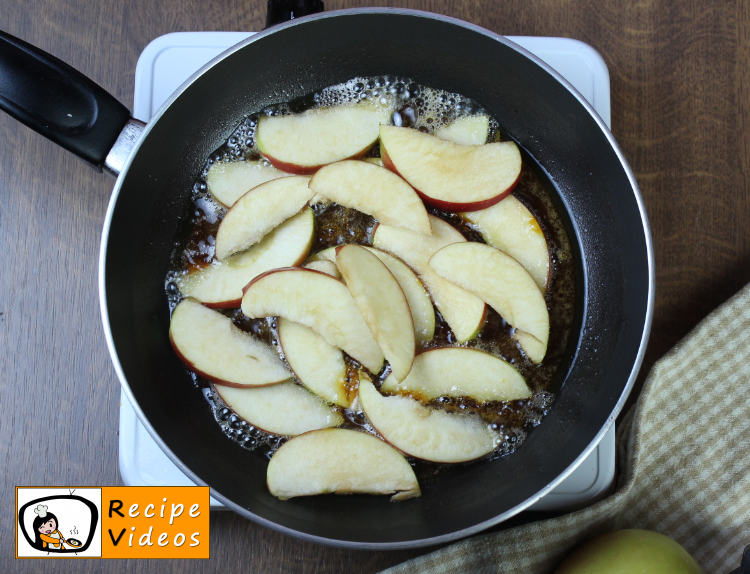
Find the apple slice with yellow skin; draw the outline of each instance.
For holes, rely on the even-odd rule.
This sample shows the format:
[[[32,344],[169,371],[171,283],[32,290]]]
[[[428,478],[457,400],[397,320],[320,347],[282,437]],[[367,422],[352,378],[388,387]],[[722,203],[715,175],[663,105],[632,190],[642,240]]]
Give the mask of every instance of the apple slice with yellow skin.
[[[346,285],[340,281],[324,273],[308,269],[292,268],[283,268],[269,271],[255,278],[245,289],[241,305],[242,312],[249,318],[280,316],[304,325],[321,335],[330,345],[342,349],[371,372],[377,374],[381,370],[384,359],[383,353],[373,337],[355,301]]]
[[[314,173],[323,166],[337,161],[361,157],[371,148],[378,138],[380,124],[388,121],[389,109],[366,105],[359,105],[312,109],[300,114],[281,116],[264,116],[259,121],[256,133],[256,140],[259,151],[278,169],[295,174],[309,175]]]
[[[312,244],[314,229],[314,217],[312,209],[308,208],[283,223],[265,236],[262,240],[245,251],[231,256],[223,261],[214,261],[208,266],[178,277],[175,282],[183,295],[193,297],[210,308],[239,308],[241,301],[243,288],[258,275],[272,269],[299,265],[306,258]]]
[[[550,275],[550,260],[547,242],[538,221],[524,205],[512,195],[491,207],[477,211],[461,213],[461,215],[472,224],[475,229],[480,232],[486,243],[506,253],[523,265],[532,276],[544,294],[546,290]]]
[[[402,227],[427,235],[432,234],[424,204],[411,186],[400,177],[385,168],[364,161],[350,160],[337,162],[323,167],[310,180],[309,187],[315,192],[343,206],[371,215],[382,223],[397,227]]]
[[[529,398],[532,394],[524,379],[514,367],[503,360],[480,350],[460,347],[441,347],[428,350],[416,356],[412,369],[408,376],[400,383],[391,374],[387,377],[380,389],[385,392],[407,393],[420,400],[429,401],[443,396],[458,397],[469,397],[481,403],[489,401],[508,401]]]
[[[231,207],[237,200],[251,189],[269,181],[291,175],[275,168],[264,160],[215,163],[209,168],[206,180],[208,190],[217,201],[227,207]]]
[[[475,337],[483,325],[486,317],[486,305],[481,299],[437,275],[428,263],[431,257],[442,248],[453,243],[466,243],[466,239],[452,226],[436,217],[429,215],[433,235],[426,236],[401,228],[390,227],[381,224],[376,227],[373,237],[373,245],[396,256],[416,271],[432,297],[435,305],[447,322],[459,342],[465,341]]]
[[[276,179],[255,187],[236,201],[223,218],[216,236],[216,259],[223,260],[234,254],[245,250],[258,242],[267,234],[283,222],[300,212],[314,196],[308,186],[309,178],[301,176]]]
[[[366,157],[361,160],[378,166],[383,167],[382,159],[378,157]]]
[[[412,398],[400,395],[385,397],[379,393],[371,382],[361,379],[359,386],[359,401],[366,416],[380,435],[388,442],[408,455],[433,462],[446,463],[454,463],[470,461],[490,453],[500,442],[499,437],[478,415],[458,413],[451,413],[426,407]]]
[[[320,398],[297,384],[290,381],[270,386],[253,388],[237,388],[215,385],[216,391],[229,408],[252,425],[269,433],[287,436],[295,436],[314,430],[339,426],[345,420],[340,412]]]
[[[434,337],[435,325],[435,314],[432,302],[421,280],[408,266],[399,259],[379,249],[364,247],[376,256],[384,264],[397,280],[406,297],[411,313],[415,331],[416,343],[422,343],[430,340]],[[335,246],[321,251],[311,256],[310,260],[335,261]]]
[[[549,314],[545,300],[533,278],[520,263],[500,250],[485,244],[468,243],[451,245],[445,247],[432,256],[429,265],[438,275],[481,298],[501,315],[511,326],[536,340],[536,343],[524,345],[524,338],[518,339],[522,349],[533,362],[540,363],[546,353],[549,333]]]
[[[336,263],[373,336],[389,363],[394,377],[399,381],[404,379],[412,368],[415,352],[415,334],[413,321],[407,300],[398,282],[385,265],[372,253],[359,245],[347,245],[336,248]]]
[[[325,429],[305,433],[286,442],[272,457],[267,470],[267,484],[272,495],[282,500],[294,497],[331,493],[344,494],[360,493],[377,495],[397,493],[390,500],[402,500],[420,496],[421,492],[414,471],[403,455],[382,440],[366,433],[344,429]]]
[[[271,347],[236,327],[229,318],[202,305],[194,299],[188,298],[178,304],[172,314],[169,333],[172,346],[179,359],[195,372],[207,379],[220,384],[238,387],[251,387],[271,385],[290,379],[291,375],[286,369],[276,353]]]
[[[356,381],[348,381],[346,364],[341,350],[328,344],[323,337],[308,327],[279,316],[278,323],[279,342],[287,362],[300,382],[311,391],[329,402],[347,408],[351,405],[353,394],[349,392],[347,383],[356,383]]]
[[[319,271],[327,274],[337,279],[341,279],[342,276],[335,263],[327,260],[314,260],[304,264],[303,268]]]
[[[441,209],[457,212],[482,209],[498,203],[512,191],[520,177],[522,164],[519,150],[514,142],[500,142],[481,145],[460,145],[414,129],[384,125],[380,129],[381,154],[384,166],[403,177],[418,193],[425,202]]]
[[[486,143],[489,133],[489,118],[485,115],[462,116],[449,124],[434,131],[434,135],[442,139],[461,145],[482,145]]]

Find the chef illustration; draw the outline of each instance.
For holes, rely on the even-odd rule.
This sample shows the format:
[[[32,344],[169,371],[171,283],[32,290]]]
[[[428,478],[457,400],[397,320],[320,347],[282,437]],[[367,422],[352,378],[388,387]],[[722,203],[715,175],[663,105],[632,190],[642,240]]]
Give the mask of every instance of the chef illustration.
[[[48,506],[40,504],[34,509],[34,513],[38,516],[33,520],[33,527],[35,534],[35,546],[40,549],[59,549],[64,548],[63,544],[67,543],[58,528],[58,521],[56,516],[52,513],[48,511]]]

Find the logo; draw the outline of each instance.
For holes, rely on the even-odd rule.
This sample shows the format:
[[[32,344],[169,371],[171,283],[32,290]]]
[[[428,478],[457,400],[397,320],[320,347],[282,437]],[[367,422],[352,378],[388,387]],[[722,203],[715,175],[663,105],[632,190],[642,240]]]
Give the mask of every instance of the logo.
[[[57,558],[94,557],[101,557],[101,488],[70,488],[18,488],[16,493],[18,515],[16,544],[18,557],[53,557]]]
[[[17,529],[15,558],[209,558],[210,496],[209,487],[72,487],[66,488],[16,487]]]

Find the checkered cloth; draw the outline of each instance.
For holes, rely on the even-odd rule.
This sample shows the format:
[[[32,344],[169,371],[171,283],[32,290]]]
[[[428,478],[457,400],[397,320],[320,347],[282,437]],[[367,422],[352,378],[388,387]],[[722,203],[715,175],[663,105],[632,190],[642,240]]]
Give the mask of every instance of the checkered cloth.
[[[750,284],[703,321],[693,331],[653,367],[637,404],[627,415],[617,432],[619,480],[615,494],[592,506],[564,516],[503,531],[477,536],[384,571],[389,574],[413,573],[448,574],[459,573],[550,574],[569,552],[589,537],[612,530],[627,528],[655,530],[679,542],[709,573],[725,574],[739,566],[743,547],[750,543]]]

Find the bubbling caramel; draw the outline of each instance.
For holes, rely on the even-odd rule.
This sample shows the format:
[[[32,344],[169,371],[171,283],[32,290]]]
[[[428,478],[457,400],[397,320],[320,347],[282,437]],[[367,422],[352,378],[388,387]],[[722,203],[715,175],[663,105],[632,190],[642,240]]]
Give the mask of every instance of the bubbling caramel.
[[[193,188],[188,214],[178,235],[165,283],[170,312],[182,298],[174,280],[179,276],[210,264],[214,259],[215,236],[226,209],[213,199],[207,189],[206,178],[210,166],[218,162],[262,160],[255,142],[255,131],[260,117],[298,113],[314,108],[347,105],[363,101],[388,108],[393,124],[418,129],[429,134],[461,117],[482,114],[489,116],[488,142],[499,141],[512,134],[503,134],[500,123],[475,101],[464,96],[420,85],[408,79],[382,76],[369,78],[355,78],[290,102],[275,104],[246,117],[222,146],[212,153]],[[547,353],[541,365],[526,359],[512,338],[513,330],[495,311],[489,309],[485,323],[477,337],[461,345],[488,352],[511,363],[526,380],[533,394],[530,399],[479,404],[469,398],[440,397],[428,405],[450,411],[476,413],[501,434],[500,444],[487,458],[509,455],[522,444],[528,432],[541,423],[553,403],[558,383],[557,374],[565,358],[574,322],[575,302],[575,273],[572,249],[563,219],[551,197],[552,186],[531,156],[524,155],[522,175],[513,193],[537,219],[548,243],[551,272],[546,298],[550,316],[550,335]],[[332,246],[350,243],[371,246],[372,231],[376,222],[373,217],[336,204],[327,205],[317,204],[314,208],[316,223],[311,254]],[[225,435],[250,450],[270,458],[287,438],[267,433],[253,427],[224,404],[210,382],[191,372],[195,385],[204,395]],[[278,341],[275,318],[249,320],[238,309],[222,310],[240,328],[275,347],[286,363]],[[481,234],[459,215],[428,207],[428,212],[452,224],[470,241],[484,242]],[[418,350],[457,344],[447,324],[436,310],[436,334]],[[361,411],[342,409],[345,419],[344,428],[356,428],[377,435]],[[447,466],[411,459],[420,482],[436,476]],[[360,364],[346,356],[350,379],[354,379]],[[373,380],[378,387],[389,373],[387,365],[383,372],[374,374]],[[366,155],[379,157],[378,144]]]

